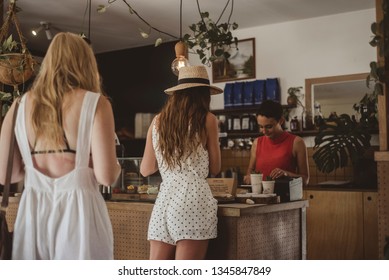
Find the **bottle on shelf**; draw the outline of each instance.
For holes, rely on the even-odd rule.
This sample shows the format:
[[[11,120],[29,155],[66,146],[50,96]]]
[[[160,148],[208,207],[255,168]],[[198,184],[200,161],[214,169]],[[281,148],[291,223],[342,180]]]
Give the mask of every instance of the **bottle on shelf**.
[[[290,122],[290,130],[294,132],[299,131],[300,129],[299,121],[298,120],[296,115]]]
[[[314,110],[315,108],[314,115],[314,123],[316,128],[318,128],[324,123],[324,119],[322,114],[321,111],[321,106],[319,102],[315,102],[314,105]]]
[[[258,125],[257,120],[255,115],[250,115],[249,124],[249,131],[252,132],[258,132]]]
[[[246,114],[245,114],[243,116],[242,114],[241,121],[241,131],[244,132],[249,132],[250,130],[250,115]]]
[[[232,130],[235,131],[241,131],[242,127],[241,126],[241,118],[238,116],[233,116],[232,125]]]
[[[303,130],[313,130],[314,128],[313,118],[311,109],[306,109],[303,113]]]

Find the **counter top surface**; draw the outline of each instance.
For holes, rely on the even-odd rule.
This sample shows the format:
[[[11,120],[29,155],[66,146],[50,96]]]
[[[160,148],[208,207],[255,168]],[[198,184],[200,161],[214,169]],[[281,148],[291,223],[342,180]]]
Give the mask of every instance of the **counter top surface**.
[[[237,217],[251,215],[274,212],[283,211],[308,207],[309,204],[307,200],[298,200],[300,201],[287,202],[283,203],[267,204],[256,204],[252,205],[239,203],[219,204],[218,207],[218,216],[226,216]],[[116,210],[120,209],[128,211],[138,211],[142,212],[147,211],[152,211],[153,205],[152,203],[142,202],[115,202],[107,201],[107,205],[108,209]]]
[[[353,185],[343,186],[339,186],[333,185],[335,186],[325,185],[309,185],[305,187],[304,186],[303,190],[307,190],[324,191],[332,191],[351,192],[376,192],[378,191],[376,187],[364,188]]]

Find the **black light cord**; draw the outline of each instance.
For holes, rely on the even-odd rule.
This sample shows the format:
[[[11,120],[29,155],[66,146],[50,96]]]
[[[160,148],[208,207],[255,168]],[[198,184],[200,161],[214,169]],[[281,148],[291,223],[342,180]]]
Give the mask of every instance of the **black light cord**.
[[[182,0],[180,0],[180,40],[182,40]]]
[[[89,9],[88,7],[89,11],[88,24],[88,38],[91,42],[91,0],[89,0]]]

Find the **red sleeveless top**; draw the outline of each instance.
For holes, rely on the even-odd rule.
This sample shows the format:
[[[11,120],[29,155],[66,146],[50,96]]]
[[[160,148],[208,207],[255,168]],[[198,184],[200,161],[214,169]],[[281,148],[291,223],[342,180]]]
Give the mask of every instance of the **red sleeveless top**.
[[[260,171],[263,175],[263,180],[266,180],[266,176],[269,176],[271,171],[276,168],[281,168],[281,169],[295,173],[296,172],[297,164],[293,156],[293,143],[296,137],[297,136],[284,131],[279,137],[273,140],[266,136],[262,136],[257,138],[256,165],[255,170]]]

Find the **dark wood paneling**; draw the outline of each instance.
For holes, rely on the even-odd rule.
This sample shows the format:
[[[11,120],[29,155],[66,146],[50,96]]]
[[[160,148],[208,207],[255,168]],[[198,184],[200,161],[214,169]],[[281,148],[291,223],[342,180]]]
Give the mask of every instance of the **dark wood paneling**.
[[[157,47],[149,46],[104,53],[96,55],[103,82],[104,89],[107,95],[111,97],[115,119],[116,130],[122,129],[124,126],[130,134],[134,135],[134,124],[135,114],[138,112],[146,113],[147,112],[158,113],[167,99],[163,89],[173,86],[177,84],[177,78],[170,69],[171,63],[175,57],[174,48],[175,42],[168,42]],[[126,151],[126,156],[138,156],[144,152],[139,150],[139,144],[136,148],[131,145],[131,141],[125,141]]]

